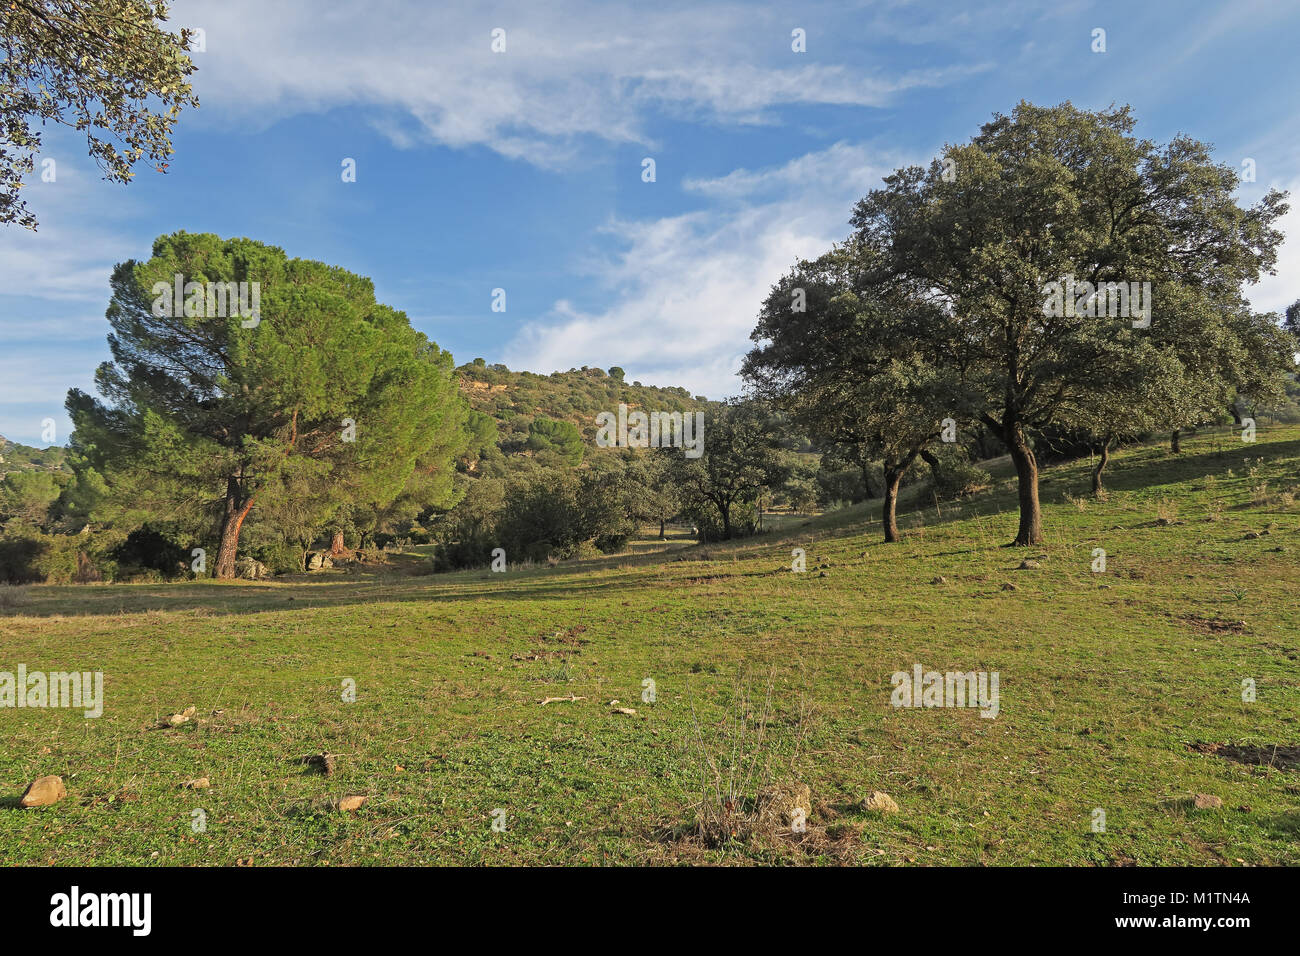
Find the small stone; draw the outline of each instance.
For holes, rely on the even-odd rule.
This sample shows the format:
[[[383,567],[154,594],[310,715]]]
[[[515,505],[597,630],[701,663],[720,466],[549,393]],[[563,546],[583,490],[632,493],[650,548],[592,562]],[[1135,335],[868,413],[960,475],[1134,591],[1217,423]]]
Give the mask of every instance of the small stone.
[[[944,576],[940,575],[935,577],[931,581],[931,585],[939,585],[946,584],[947,580]]]
[[[826,570],[825,572],[824,570],[819,572],[818,577],[820,578],[824,578],[828,576]]]
[[[1001,586],[1001,591],[1014,591],[1018,590],[1017,586],[1008,582],[1004,582]]]
[[[1214,809],[1223,807],[1223,802],[1221,798],[1217,796],[1204,794],[1196,794],[1194,797],[1194,804],[1197,809]]]
[[[1040,569],[1041,567],[1040,563],[1031,559],[1023,559],[1019,566],[1019,570],[1027,570]]]
[[[337,809],[341,811],[355,813],[367,801],[368,797],[361,795],[349,795],[339,799],[337,803]]]
[[[183,783],[182,787],[186,789],[206,789],[210,787],[210,782],[209,777],[204,777],[188,780]]]
[[[862,808],[867,812],[892,813],[899,812],[899,808],[895,801],[886,793],[878,791],[870,791],[862,802]]]
[[[1156,525],[1161,527],[1170,525],[1170,520],[1166,517],[1161,517],[1156,520]]]
[[[166,725],[172,727],[176,727],[186,723],[194,717],[196,712],[196,707],[190,706],[180,713],[173,714],[168,717],[166,721]]]
[[[634,715],[638,712],[633,708],[621,707],[616,707],[611,710],[611,713],[614,713],[626,715]]]
[[[1257,539],[1261,537],[1260,533],[1254,531],[1250,531],[1245,534],[1244,538],[1247,540],[1252,540]]]
[[[30,808],[53,805],[58,802],[66,796],[66,789],[61,777],[54,775],[45,775],[37,778],[30,783],[19,801],[20,806],[24,808]]]

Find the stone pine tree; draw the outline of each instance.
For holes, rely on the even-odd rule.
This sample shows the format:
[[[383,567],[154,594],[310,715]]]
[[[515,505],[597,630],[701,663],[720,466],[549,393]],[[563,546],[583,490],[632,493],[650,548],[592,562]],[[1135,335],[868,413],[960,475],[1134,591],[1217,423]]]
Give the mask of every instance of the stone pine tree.
[[[1238,179],[1234,168],[1212,162],[1207,146],[1180,135],[1162,147],[1133,135],[1135,122],[1127,106],[1089,113],[1067,103],[1046,109],[1022,102],[1009,116],[997,115],[967,144],[947,148],[942,162],[898,170],[857,205],[853,219],[858,239],[887,257],[891,274],[914,281],[947,303],[963,329],[954,345],[967,353],[971,382],[982,391],[980,420],[1006,444],[1017,470],[1021,522],[1014,543],[1024,546],[1042,541],[1034,435],[1044,427],[1065,421],[1067,410],[1087,403],[1096,386],[1094,373],[1121,327],[1146,321],[1137,312],[1132,283],[1150,282],[1151,329],[1171,319],[1164,305],[1173,286],[1196,290],[1205,301],[1230,302],[1274,265],[1281,235],[1273,223],[1286,211],[1285,194],[1274,191],[1248,209],[1233,198]],[[1048,288],[1071,280],[1103,287],[1102,297],[1089,296],[1086,286],[1066,310],[1054,310]],[[1181,356],[1197,356],[1202,343],[1193,335],[1180,342]],[[1225,379],[1232,370],[1217,366],[1211,374]]]
[[[853,447],[857,462],[880,461],[883,465],[882,524],[886,543],[900,540],[895,511],[902,477],[926,448],[970,419],[972,394],[964,383],[963,350],[957,346],[960,330],[950,312],[927,299],[922,290],[907,283],[882,280],[878,261],[864,244],[849,242],[814,261],[800,263],[772,289],[764,303],[751,338],[757,343],[746,358],[741,372],[759,394],[790,415],[795,425],[825,446]]]
[[[6,0],[0,4],[0,224],[15,223],[34,230],[38,222],[18,191],[32,172],[41,146],[40,126],[54,122],[85,133],[89,153],[110,181],[128,183],[139,160],[149,160],[162,172],[172,151],[169,137],[183,107],[198,107],[188,79],[195,69],[188,53],[195,48],[196,32],[185,28],[172,33],[162,27],[169,15],[169,4],[155,0]]]
[[[465,441],[465,408],[454,379],[451,357],[412,328],[404,314],[376,302],[371,281],[340,268],[286,256],[282,250],[249,240],[181,233],[158,238],[148,262],[127,261],[114,269],[109,309],[111,361],[100,366],[95,379],[102,401],[73,389],[66,403],[76,429],[71,442],[109,486],[107,514],[127,521],[154,513],[192,524],[205,517],[213,523],[218,550],[212,571],[219,578],[233,577],[241,528],[260,506],[271,521],[293,495],[296,526],[320,524],[350,506],[382,507],[406,491],[417,468],[448,472],[442,487],[450,494],[450,473]],[[257,304],[256,314],[230,305],[240,282],[250,283],[247,305]],[[184,301],[169,301],[179,283]]]

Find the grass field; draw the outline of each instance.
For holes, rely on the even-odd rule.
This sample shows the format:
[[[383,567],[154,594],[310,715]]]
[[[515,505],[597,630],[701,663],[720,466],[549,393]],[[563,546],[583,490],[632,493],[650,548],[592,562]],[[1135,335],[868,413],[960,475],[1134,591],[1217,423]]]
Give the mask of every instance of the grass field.
[[[873,505],[782,523],[778,531],[731,545],[641,544],[626,557],[520,570],[426,575],[422,555],[401,555],[384,571],[335,572],[267,583],[33,587],[0,595],[0,670],[103,670],[106,702],[99,720],[69,710],[0,709],[0,862],[8,864],[823,863],[958,865],[1300,864],[1300,504],[1300,428],[1272,428],[1247,445],[1233,431],[1202,431],[1172,457],[1164,445],[1124,449],[1112,460],[1104,502],[1087,497],[1087,461],[1044,471],[1045,545],[1028,550],[1002,547],[1015,533],[1015,485],[1003,464],[994,489],[959,506],[905,502],[902,544],[883,545]],[[972,709],[891,708],[891,672],[924,669],[998,671],[1001,709],[993,720]],[[812,807],[806,832],[727,824],[716,782],[738,777],[738,816],[765,785],[809,785]],[[16,797],[39,774],[62,774],[69,795],[53,808],[20,810]],[[872,789],[892,796],[898,813],[865,812],[859,802]],[[353,793],[370,798],[355,814],[332,809],[325,801]],[[300,764],[304,754],[337,754],[332,776]],[[173,729],[155,725],[191,705],[197,717]],[[807,573],[790,571],[792,548],[807,550]],[[1196,794],[1220,797],[1222,807],[1196,809]],[[1105,573],[1092,571],[1094,548],[1108,552]],[[656,702],[641,701],[644,679],[654,680]],[[344,679],[355,680],[356,702],[342,700]],[[183,781],[207,776],[209,789],[182,789]],[[1244,678],[1255,681],[1257,700],[1243,702]],[[1092,832],[1096,808],[1105,811],[1105,832]],[[206,830],[193,832],[194,810],[206,814]],[[506,830],[493,830],[495,809],[505,810]],[[723,819],[721,836],[695,823]]]

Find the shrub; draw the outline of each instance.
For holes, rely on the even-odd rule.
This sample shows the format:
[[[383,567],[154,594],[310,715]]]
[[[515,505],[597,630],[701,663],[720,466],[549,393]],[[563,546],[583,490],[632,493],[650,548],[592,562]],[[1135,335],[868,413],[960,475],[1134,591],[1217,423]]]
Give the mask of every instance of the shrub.
[[[930,487],[940,500],[952,500],[967,497],[990,487],[992,479],[989,472],[970,462],[959,460],[942,461],[937,482],[932,475],[929,481]]]
[[[62,584],[95,582],[112,579],[117,574],[117,564],[108,553],[122,543],[122,536],[109,533],[85,531],[76,535],[47,534],[33,527],[10,522],[0,536],[0,580],[12,584],[43,583]]]
[[[501,481],[494,479],[478,479],[470,482],[466,495],[459,504],[439,520],[434,532],[437,545],[433,560],[435,570],[447,570],[486,565],[490,560],[492,549],[499,546],[496,529],[504,502],[504,487]]]

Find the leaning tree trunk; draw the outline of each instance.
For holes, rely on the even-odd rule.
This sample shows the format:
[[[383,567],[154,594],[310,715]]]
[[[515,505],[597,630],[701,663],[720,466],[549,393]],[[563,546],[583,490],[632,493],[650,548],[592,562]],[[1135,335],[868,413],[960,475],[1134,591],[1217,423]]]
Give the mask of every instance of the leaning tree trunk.
[[[228,483],[219,541],[219,546],[213,576],[219,579],[231,579],[235,577],[235,566],[239,537],[243,522],[253,505],[254,498],[250,496],[245,501],[239,478],[230,477]]]
[[[1178,454],[1181,452],[1180,435],[1180,430],[1174,430],[1171,434],[1171,453]]]
[[[1006,440],[1017,472],[1020,515],[1019,529],[1014,544],[1019,547],[1042,543],[1041,511],[1038,490],[1038,472],[1036,456],[1021,426],[1013,426],[1008,432]]]
[[[919,453],[922,458],[930,468],[935,486],[938,487],[941,480],[941,468],[940,459],[927,449],[921,449]]]
[[[1103,492],[1102,473],[1109,460],[1111,439],[1111,436],[1106,436],[1101,444],[1100,457],[1092,473],[1092,494],[1099,495]]]

